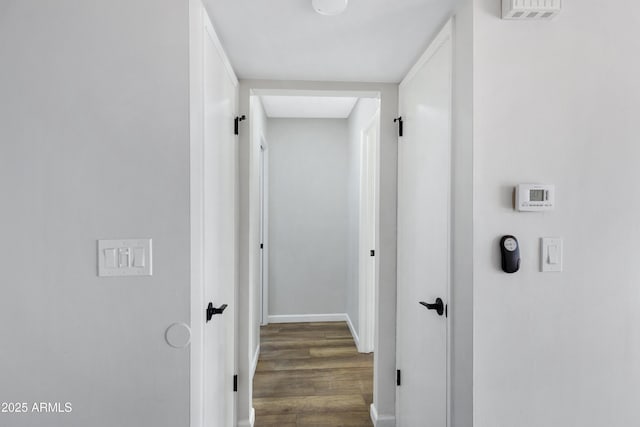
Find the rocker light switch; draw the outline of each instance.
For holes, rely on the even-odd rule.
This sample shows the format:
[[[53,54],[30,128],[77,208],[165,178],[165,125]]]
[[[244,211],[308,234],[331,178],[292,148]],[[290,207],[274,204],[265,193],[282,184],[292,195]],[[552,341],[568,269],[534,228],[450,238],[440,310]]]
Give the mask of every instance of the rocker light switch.
[[[114,239],[112,240],[98,240],[98,276],[103,277],[128,276],[152,276],[152,239]]]
[[[103,254],[105,259],[104,261],[106,269],[107,268],[112,269],[117,267],[116,264],[116,250],[112,248],[110,249],[105,249]]]
[[[561,238],[541,238],[541,272],[562,272],[562,244],[563,242]]]
[[[547,262],[552,265],[556,265],[559,264],[559,255],[558,246],[553,244],[548,246],[548,257]]]
[[[133,267],[140,268],[144,268],[145,266],[145,249],[141,247],[137,247],[133,248]]]

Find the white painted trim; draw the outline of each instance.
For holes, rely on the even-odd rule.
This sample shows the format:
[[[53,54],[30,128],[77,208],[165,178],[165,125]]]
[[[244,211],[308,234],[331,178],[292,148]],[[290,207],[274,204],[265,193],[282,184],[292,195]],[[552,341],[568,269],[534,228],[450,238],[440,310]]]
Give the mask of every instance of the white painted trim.
[[[310,90],[288,89],[251,89],[251,95],[258,96],[302,96],[325,97],[346,97],[371,98],[380,99],[380,91],[368,91],[346,90]]]
[[[337,322],[344,321],[346,322],[348,317],[346,313],[333,313],[329,314],[308,314],[286,315],[269,315],[269,323],[300,323],[323,322]]]
[[[360,157],[358,223],[358,278],[359,336],[361,344],[357,349],[362,353],[369,353],[374,351],[375,343],[375,322],[377,278],[379,248],[378,244],[379,226],[378,220],[379,216],[379,177],[380,169],[379,165],[380,139],[380,108],[378,108],[367,123],[360,131]],[[375,167],[373,179],[373,187],[371,192],[367,192],[369,180],[369,162],[370,150],[373,150]],[[373,236],[369,235],[371,228],[367,220],[371,219],[367,213],[369,198],[373,198]],[[374,126],[376,138],[372,146],[365,146],[365,136]],[[372,260],[374,264],[373,284],[367,281],[369,265]],[[378,256],[370,257],[367,253],[372,249],[378,252]],[[373,243],[370,242],[370,237],[373,237]]]
[[[415,76],[440,48],[444,43],[453,38],[453,20],[449,19],[432,42],[424,53],[403,79],[399,86],[400,90],[411,80],[415,77]]]
[[[255,410],[252,406],[250,413],[249,419],[247,420],[239,421],[238,423],[238,427],[253,427],[255,423]]]
[[[454,240],[453,230],[454,212],[454,202],[453,198],[455,165],[454,144],[455,140],[454,135],[455,129],[454,120],[455,108],[456,104],[454,95],[456,90],[455,86],[456,50],[455,27],[456,23],[454,15],[447,23],[448,28],[445,26],[450,33],[451,43],[451,65],[449,78],[451,91],[449,132],[450,144],[450,167],[448,183],[448,204],[450,208],[449,217],[447,224],[447,230],[449,242],[449,248],[447,256],[448,269],[447,286],[447,295],[448,307],[452,306],[453,298],[453,262]],[[447,427],[451,427],[453,422],[452,418],[453,414],[453,393],[452,389],[453,379],[453,339],[452,316],[447,312],[447,324],[446,351],[447,355],[446,376],[446,389],[447,394],[446,411]]]
[[[215,30],[206,11],[205,10],[203,14],[204,18],[204,25],[205,29],[209,34],[216,48],[224,66],[229,76],[233,82],[235,86],[238,86],[239,82],[232,66],[225,51]]]
[[[260,177],[262,188],[262,219],[262,239],[263,247],[261,255],[262,259],[261,266],[261,277],[262,281],[261,286],[261,317],[260,321],[262,326],[268,325],[269,321],[269,228],[269,179],[268,142],[263,132],[260,135],[261,154],[262,160],[261,170],[262,176]],[[264,113],[264,108],[258,98],[260,107]]]
[[[260,353],[260,345],[258,345],[254,354],[251,367],[251,379],[253,380],[256,371]]]
[[[355,328],[348,313],[346,315],[346,321],[351,333],[356,346],[359,352],[362,352],[361,349],[360,341],[358,333],[357,333]]]
[[[376,405],[372,403],[370,406],[370,416],[374,427],[396,427],[396,421],[395,416],[391,415],[379,415],[375,406]]]

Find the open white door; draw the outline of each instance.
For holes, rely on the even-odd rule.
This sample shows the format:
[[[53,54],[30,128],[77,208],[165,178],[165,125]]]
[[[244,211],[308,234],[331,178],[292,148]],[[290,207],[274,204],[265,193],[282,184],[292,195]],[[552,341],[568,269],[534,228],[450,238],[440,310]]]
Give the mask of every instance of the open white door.
[[[236,272],[236,197],[237,151],[234,133],[234,119],[236,114],[237,82],[226,66],[225,59],[209,20],[205,16],[204,49],[204,152],[204,301],[215,310],[207,314],[208,320],[204,326],[204,427],[235,426],[235,394],[233,390],[235,367],[235,306]]]
[[[371,122],[362,132],[360,192],[359,247],[359,351],[363,353],[374,352],[375,316],[376,246],[376,225],[377,193],[376,189],[379,119],[379,110],[374,116]]]
[[[267,214],[266,205],[267,201],[266,192],[266,155],[265,148],[266,144],[263,138],[261,139],[260,152],[259,190],[260,194],[260,253],[260,280],[261,302],[261,325],[268,325],[268,274],[267,251],[266,245],[267,241],[267,232],[266,228],[267,224]]]
[[[446,427],[448,422],[448,318],[446,306],[449,300],[450,274],[451,152],[452,70],[452,26],[449,22],[400,85],[399,111],[402,118],[403,136],[399,138],[398,183],[398,199],[397,366],[400,371],[400,384],[397,388],[397,426],[402,427]]]

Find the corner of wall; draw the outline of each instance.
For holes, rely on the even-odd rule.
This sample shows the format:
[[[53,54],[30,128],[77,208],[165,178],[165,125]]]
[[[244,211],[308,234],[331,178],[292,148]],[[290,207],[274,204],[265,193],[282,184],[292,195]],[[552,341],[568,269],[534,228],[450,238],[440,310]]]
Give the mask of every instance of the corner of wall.
[[[396,420],[394,415],[379,415],[377,411],[376,407],[373,402],[370,406],[370,416],[374,427],[396,427]]]
[[[238,427],[253,427],[255,423],[255,409],[252,407],[250,410],[249,418],[244,420],[238,421]]]
[[[353,324],[350,316],[349,313],[345,313],[347,324],[349,328],[353,338],[356,346],[358,350],[358,352],[362,352],[358,334]]]
[[[252,362],[251,375],[251,379],[253,380],[256,371],[260,353],[260,345],[258,344],[256,348],[255,354],[254,354]]]

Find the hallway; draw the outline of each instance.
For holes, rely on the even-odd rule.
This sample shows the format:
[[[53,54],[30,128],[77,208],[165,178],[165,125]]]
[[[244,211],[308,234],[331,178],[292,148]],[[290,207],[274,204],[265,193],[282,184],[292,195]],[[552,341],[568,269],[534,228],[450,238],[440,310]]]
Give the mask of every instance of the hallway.
[[[328,322],[324,323],[293,323],[271,324],[261,328],[261,353],[254,380],[253,404],[256,411],[256,427],[340,426],[357,427],[371,427],[369,407],[372,402],[373,376],[373,354],[358,354],[346,322]]]

